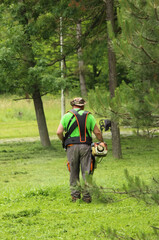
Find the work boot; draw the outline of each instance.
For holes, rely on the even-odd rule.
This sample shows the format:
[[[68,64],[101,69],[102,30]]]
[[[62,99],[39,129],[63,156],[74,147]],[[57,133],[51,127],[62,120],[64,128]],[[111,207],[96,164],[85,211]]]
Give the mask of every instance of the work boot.
[[[81,198],[77,198],[72,196],[72,202],[75,202],[79,199]]]
[[[77,196],[72,196],[72,202],[76,202],[77,200],[81,198],[81,196],[79,195],[75,195]]]
[[[90,196],[88,197],[83,197],[82,200],[87,203],[91,203],[92,200]]]

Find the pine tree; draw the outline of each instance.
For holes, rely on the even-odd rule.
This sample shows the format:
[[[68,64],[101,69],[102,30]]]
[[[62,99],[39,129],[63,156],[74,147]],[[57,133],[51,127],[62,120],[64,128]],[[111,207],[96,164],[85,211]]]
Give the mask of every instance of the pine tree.
[[[112,34],[115,34],[115,22],[114,17],[115,19],[114,8],[114,1],[111,0],[107,0],[105,1],[106,5],[106,15],[108,23],[107,26],[107,39],[108,53],[109,71],[109,85],[110,95],[112,99],[115,95],[115,90],[117,86],[117,81],[116,62],[116,55],[112,47],[112,42],[109,29],[109,25],[110,25],[112,30]],[[112,138],[112,142],[113,156],[116,158],[120,159],[122,156],[120,138],[120,132],[119,125],[117,121],[112,120],[111,124]]]
[[[114,39],[114,45],[118,58],[118,62],[122,62],[126,67],[128,72],[129,84],[128,91],[127,95],[130,93],[129,88],[131,88],[131,93],[130,98],[127,97],[127,101],[128,105],[127,112],[129,112],[129,124],[131,124],[139,129],[140,128],[149,132],[149,128],[156,126],[158,126],[159,120],[158,101],[155,101],[158,99],[159,81],[159,70],[158,66],[159,62],[159,50],[158,46],[159,32],[159,24],[158,26],[159,18],[159,5],[158,1],[140,0],[119,0],[120,5],[118,13],[119,24],[121,28],[121,33],[118,38],[119,39]],[[152,91],[156,97],[156,98],[152,95]]]

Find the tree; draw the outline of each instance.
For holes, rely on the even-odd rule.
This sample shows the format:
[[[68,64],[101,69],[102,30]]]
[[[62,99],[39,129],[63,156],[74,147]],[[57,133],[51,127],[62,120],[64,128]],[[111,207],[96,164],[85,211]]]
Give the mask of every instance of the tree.
[[[87,92],[85,80],[84,71],[84,62],[82,58],[83,58],[81,43],[82,31],[81,26],[81,22],[79,19],[79,22],[77,24],[77,33],[78,47],[77,54],[78,52],[78,57],[79,73],[80,85],[81,91],[81,95],[83,96],[87,96]]]
[[[103,1],[85,1],[79,0],[81,1],[69,0],[68,3],[68,7],[66,4],[63,14],[68,21],[69,18],[69,26],[67,29],[67,35],[65,39],[70,42],[70,46],[74,46],[74,49],[69,57],[67,57],[67,64],[69,72],[67,76],[74,77],[74,82],[73,87],[75,84],[75,80],[77,83],[77,76],[80,74],[82,80],[80,86],[81,84],[81,94],[83,91],[83,95],[86,95],[88,90],[95,87],[95,85],[102,83],[106,87],[106,81],[107,80],[103,81],[103,75],[106,76],[104,65],[105,60],[103,55],[106,51],[106,46],[104,36],[104,28],[106,27],[105,18],[105,13],[103,10]],[[78,66],[75,60],[75,53],[79,54],[78,55]],[[72,62],[72,58],[74,59]]]
[[[110,0],[106,0],[105,2],[106,4],[106,8],[107,26],[107,39],[108,53],[109,71],[109,85],[110,95],[112,99],[115,95],[115,90],[117,86],[116,65],[116,58],[115,53],[112,47],[112,43],[110,34],[109,29],[110,29],[109,26],[111,23],[111,27],[114,34],[115,32],[114,13],[114,1]],[[121,151],[120,136],[120,132],[118,124],[119,123],[113,120],[111,124],[112,137],[112,141],[113,155],[115,158],[121,158],[122,154]]]
[[[123,64],[127,68],[129,83],[126,92],[126,88],[124,85],[125,97],[127,102],[127,112],[129,112],[129,116],[128,123],[140,129],[147,130],[152,127],[158,125],[159,114],[158,110],[158,106],[159,102],[157,101],[158,97],[159,81],[159,70],[158,66],[159,60],[158,55],[159,57],[158,40],[159,36],[158,31],[159,29],[158,24],[159,20],[158,15],[159,14],[158,9],[159,5],[157,1],[151,1],[147,0],[143,1],[139,0],[131,1],[133,0],[125,0],[127,1],[119,0],[120,6],[118,10],[118,18],[121,31],[117,38],[114,38],[113,43],[114,48],[116,52],[118,58],[118,62]],[[125,96],[129,95],[129,99]],[[155,95],[153,97],[152,91]]]
[[[44,111],[41,97],[45,94],[54,90],[58,89],[61,82],[59,80],[59,67],[54,68],[54,73],[52,73],[53,69],[52,66],[59,61],[60,51],[56,49],[52,49],[51,43],[54,42],[59,41],[56,31],[59,26],[56,16],[52,14],[53,7],[55,10],[57,1],[48,1],[46,5],[43,1],[26,1],[20,0],[13,3],[9,1],[1,1],[1,36],[0,61],[2,72],[1,81],[5,81],[8,86],[18,93],[23,95],[27,93],[33,98],[40,136],[41,142],[43,146],[50,146],[50,141],[44,113]],[[51,60],[54,52],[55,59]],[[65,85],[63,81],[63,86]]]
[[[88,10],[84,15],[84,16],[81,21],[84,25],[85,24],[83,38],[81,38],[81,43],[84,43],[84,52],[87,46],[87,41],[90,41],[91,37],[93,40],[94,36],[91,35],[94,29],[96,29],[102,26],[103,26],[104,19],[103,15],[104,17],[106,15],[110,16],[110,22],[114,25],[114,15],[109,15],[114,13],[112,12],[114,11],[110,12],[112,6],[111,5],[112,1],[106,4],[106,8],[107,10],[104,15],[102,8],[104,7],[105,10],[105,7],[103,3],[104,2],[99,1],[98,4],[93,1],[91,1],[91,5],[93,6],[93,8],[88,8],[90,5],[87,1],[84,4],[82,0],[77,3],[76,1],[71,1],[71,5],[78,5],[78,7],[82,5],[83,6]],[[116,64],[115,58],[115,54],[113,50],[112,51],[111,40],[109,36],[108,37],[108,42],[109,48],[108,46],[109,66],[109,84],[110,88],[111,96],[113,99],[115,93],[115,89],[117,85],[116,72],[116,67],[115,62]],[[119,158],[121,157],[120,134],[118,124],[117,122],[112,121],[112,135],[113,149],[113,153],[114,157]],[[97,75],[97,69],[95,63],[94,66],[94,74]],[[78,11],[78,19],[81,19],[80,11]],[[102,10],[99,15],[99,7],[101,11]],[[92,52],[95,50],[91,48]],[[100,68],[99,75],[101,71],[101,69]],[[102,32],[103,34],[103,30],[102,28]],[[109,35],[109,31],[107,34]]]

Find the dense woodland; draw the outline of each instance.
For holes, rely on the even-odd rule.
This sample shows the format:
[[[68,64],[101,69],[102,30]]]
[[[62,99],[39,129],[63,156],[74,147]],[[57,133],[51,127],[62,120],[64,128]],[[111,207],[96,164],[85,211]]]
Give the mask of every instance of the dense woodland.
[[[42,101],[42,96],[49,93],[54,94],[60,94],[62,88],[65,95],[72,91],[74,95],[80,95],[88,98],[91,108],[100,116],[104,118],[110,118],[112,121],[112,132],[113,154],[117,159],[122,156],[120,144],[120,133],[119,126],[124,125],[135,127],[138,131],[141,129],[149,134],[159,126],[159,4],[158,0],[63,0],[59,1],[55,0],[17,0],[13,1],[7,0],[0,0],[0,94],[9,93],[19,95],[19,98],[33,98],[41,141],[44,146],[49,146],[50,144]]]

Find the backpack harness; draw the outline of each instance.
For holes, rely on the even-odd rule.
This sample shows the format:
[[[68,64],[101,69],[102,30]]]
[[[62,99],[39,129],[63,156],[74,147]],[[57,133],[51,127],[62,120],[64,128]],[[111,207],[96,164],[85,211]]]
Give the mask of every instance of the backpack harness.
[[[77,111],[73,110],[71,110],[67,112],[71,112],[73,115],[70,120],[67,126],[67,131],[64,138],[64,146],[66,147],[71,144],[86,144],[91,145],[92,141],[92,138],[89,133],[86,127],[87,117],[90,112],[86,111],[81,115],[78,112],[82,109],[80,109]],[[75,129],[77,126],[79,129],[80,136],[78,137],[70,137],[70,136]],[[70,124],[74,117],[75,117],[76,121],[72,124],[70,128],[69,129]],[[87,133],[87,137],[86,135]]]

